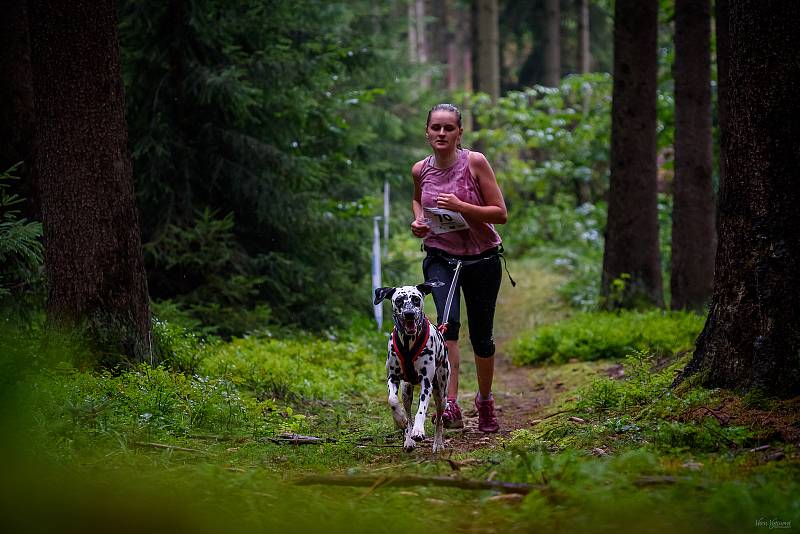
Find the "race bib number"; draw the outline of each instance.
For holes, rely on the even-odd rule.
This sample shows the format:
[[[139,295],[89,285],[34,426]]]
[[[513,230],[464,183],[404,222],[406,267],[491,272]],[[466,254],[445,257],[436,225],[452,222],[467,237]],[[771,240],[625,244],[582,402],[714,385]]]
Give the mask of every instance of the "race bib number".
[[[435,234],[440,234],[469,229],[469,225],[461,214],[457,212],[441,208],[424,208],[425,217],[430,220],[431,231]]]

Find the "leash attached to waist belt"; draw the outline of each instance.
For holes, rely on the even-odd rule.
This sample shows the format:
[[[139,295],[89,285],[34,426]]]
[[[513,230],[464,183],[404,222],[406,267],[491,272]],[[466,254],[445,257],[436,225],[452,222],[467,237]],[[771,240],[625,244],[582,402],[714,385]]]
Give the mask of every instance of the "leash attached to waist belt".
[[[428,247],[423,244],[420,248],[425,251],[430,255],[439,257],[450,265],[455,266],[459,265],[468,266],[497,257],[502,259],[507,275],[513,287],[517,284],[511,276],[507,266],[507,261],[504,255],[504,250],[502,244],[494,249],[490,249],[492,252],[484,256],[473,259],[465,259],[453,256],[439,249]]]

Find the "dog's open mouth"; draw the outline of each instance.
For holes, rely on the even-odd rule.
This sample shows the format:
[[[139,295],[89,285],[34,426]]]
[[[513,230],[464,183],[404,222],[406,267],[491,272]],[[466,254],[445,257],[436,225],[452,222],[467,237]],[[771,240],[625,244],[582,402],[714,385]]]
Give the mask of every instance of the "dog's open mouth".
[[[415,318],[408,319],[403,319],[403,327],[407,335],[413,335],[417,333],[417,326]]]

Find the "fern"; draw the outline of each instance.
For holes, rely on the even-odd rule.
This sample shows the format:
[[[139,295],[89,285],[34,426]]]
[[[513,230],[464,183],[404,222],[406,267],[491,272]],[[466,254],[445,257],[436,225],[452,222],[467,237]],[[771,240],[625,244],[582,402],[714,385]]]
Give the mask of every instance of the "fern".
[[[19,179],[15,174],[18,164],[4,172],[0,173],[0,298],[10,295],[13,290],[31,284],[38,278],[43,262],[42,227],[41,223],[20,218],[20,210],[13,208],[25,200],[15,194],[9,194],[7,190],[10,186],[9,181]]]

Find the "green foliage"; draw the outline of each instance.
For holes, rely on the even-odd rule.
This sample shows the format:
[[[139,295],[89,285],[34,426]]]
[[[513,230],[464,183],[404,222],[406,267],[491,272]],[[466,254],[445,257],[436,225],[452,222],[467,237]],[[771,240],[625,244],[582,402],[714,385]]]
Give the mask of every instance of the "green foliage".
[[[346,342],[316,339],[309,336],[299,336],[294,339],[235,339],[231,343],[218,346],[204,364],[204,369],[213,376],[225,376],[253,393],[259,399],[276,397],[283,399],[314,398],[334,399],[347,394],[359,395],[371,390],[381,381],[382,362],[376,356],[375,348],[362,342]]]
[[[213,334],[240,335],[269,320],[317,328],[332,322],[344,324],[355,311],[369,311],[368,301],[354,308],[348,292],[368,291],[370,212],[352,206],[372,206],[385,177],[396,181],[410,161],[405,142],[413,125],[395,105],[409,100],[405,59],[396,46],[398,27],[389,23],[390,7],[357,2],[237,0],[233,2],[164,3],[151,0],[125,0],[120,8],[120,33],[135,178],[152,287],[158,300],[172,300]]]
[[[622,381],[605,378],[594,381],[582,395],[580,400],[577,404],[577,409],[581,411],[611,411],[624,412],[633,406],[641,406],[666,393],[673,379],[668,373],[651,373],[650,369],[653,363],[652,354],[641,350],[637,350],[626,356],[624,367],[626,380]]]
[[[200,362],[207,356],[208,347],[205,341],[197,336],[194,332],[180,325],[161,319],[155,318],[152,322],[153,352],[156,359],[164,366],[174,371],[192,375],[198,374]]]
[[[9,194],[10,181],[18,179],[15,175],[16,165],[0,173],[0,298],[7,297],[14,292],[19,293],[21,288],[27,288],[41,281],[41,268],[43,263],[42,228],[41,223],[29,221],[19,217],[20,211],[14,207],[23,202],[22,198],[15,194]]]
[[[249,332],[265,327],[271,314],[267,305],[252,305],[268,277],[256,275],[255,262],[235,239],[233,213],[219,219],[214,212],[207,209],[198,214],[192,226],[182,227],[170,224],[153,240],[144,246],[145,259],[152,268],[150,288],[152,296],[171,295],[172,301],[156,304],[156,314],[161,311],[174,317],[181,316],[186,326],[193,327],[204,334],[228,337],[238,332]]]
[[[574,197],[576,187],[582,186],[594,193],[592,198],[597,202],[607,186],[608,151],[610,133],[611,77],[606,74],[571,75],[563,79],[560,88],[548,88],[537,86],[521,91],[509,92],[494,103],[484,95],[477,95],[470,104],[481,128],[473,137],[482,144],[489,159],[503,171],[499,179],[513,213],[516,203],[553,203],[562,195]]]
[[[651,351],[661,355],[668,355],[692,348],[696,337],[702,328],[704,318],[690,312],[668,312],[653,310],[643,313],[628,310],[618,313],[602,312],[580,313],[562,322],[544,326],[520,337],[511,344],[509,351],[516,363],[521,364],[548,361],[562,363],[571,358],[583,360],[594,360],[604,358],[622,358],[634,350]]]
[[[52,396],[50,405],[46,407],[48,417],[60,421],[63,426],[55,426],[53,430],[67,434],[87,430],[103,434],[127,433],[133,437],[140,434],[177,435],[199,430],[221,430],[230,431],[242,425],[248,415],[245,405],[234,385],[223,379],[196,376],[192,377],[177,373],[173,373],[162,367],[141,367],[115,375],[106,370],[100,374],[71,372],[67,381],[59,377],[45,386]]]

